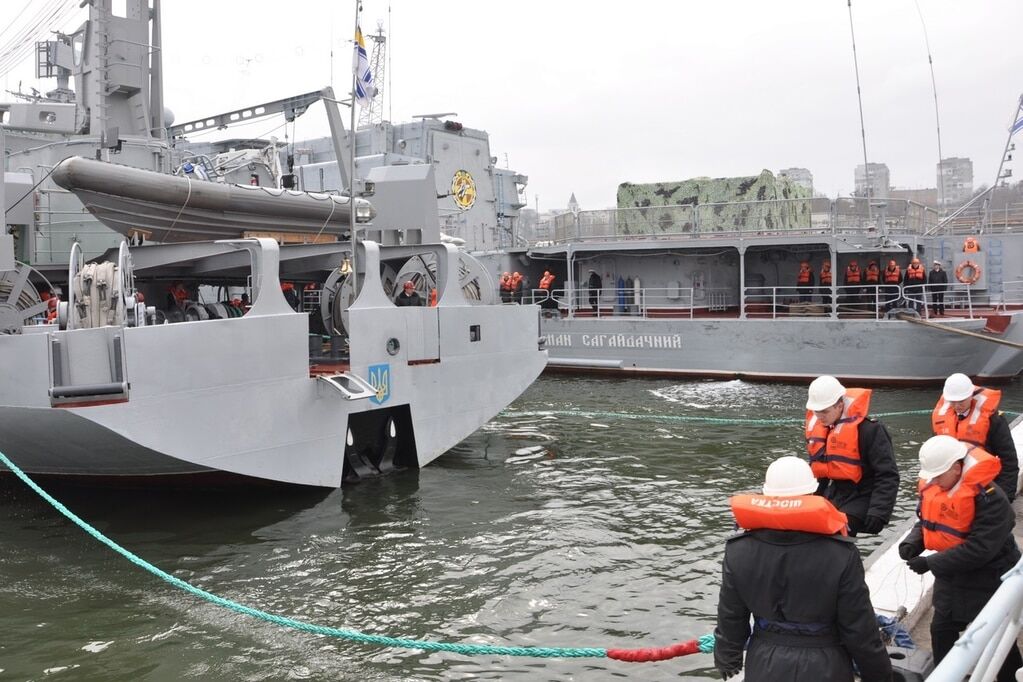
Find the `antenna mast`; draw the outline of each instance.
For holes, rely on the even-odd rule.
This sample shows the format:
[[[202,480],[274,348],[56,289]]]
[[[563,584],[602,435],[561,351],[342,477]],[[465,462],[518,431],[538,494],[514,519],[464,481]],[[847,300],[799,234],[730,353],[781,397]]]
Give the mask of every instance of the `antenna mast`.
[[[865,127],[863,113],[861,91],[855,40],[851,3],[851,0],[848,0],[848,7],[854,64],[856,79],[859,114],[861,125],[861,133],[864,163],[864,176],[866,183],[868,218],[869,220],[871,213],[870,200],[871,190],[873,186],[867,158],[867,150],[865,136]]]
[[[918,0],[915,0],[916,8],[921,21],[924,35],[926,48],[932,83],[932,90],[934,99],[938,153],[939,157],[938,168],[938,183],[939,205],[940,210],[945,211],[944,187],[943,158],[941,143],[939,110],[935,78],[932,58],[927,30],[923,15]]]
[[[369,105],[361,108],[359,118],[359,127],[375,125],[383,121],[383,98],[385,86],[386,58],[386,38],[382,21],[378,21],[378,29],[376,34],[365,36],[374,42],[370,59],[370,66],[373,78],[373,82],[377,89],[377,95],[371,100]]]

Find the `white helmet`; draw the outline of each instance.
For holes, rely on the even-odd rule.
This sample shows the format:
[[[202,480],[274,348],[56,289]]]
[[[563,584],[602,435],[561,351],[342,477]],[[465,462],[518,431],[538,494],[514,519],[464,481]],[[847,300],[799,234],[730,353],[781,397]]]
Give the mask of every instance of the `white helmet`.
[[[961,373],[956,373],[949,376],[944,383],[943,394],[943,398],[949,402],[956,402],[964,400],[972,396],[975,387],[969,377]]]
[[[845,395],[846,391],[845,387],[833,376],[825,375],[817,378],[810,384],[808,392],[808,400],[806,404],[806,408],[811,411],[820,411],[832,406]]]
[[[948,471],[955,462],[963,459],[966,455],[968,449],[966,445],[955,438],[947,435],[937,435],[924,442],[920,449],[919,456],[921,467],[918,478],[928,482]]]
[[[771,463],[766,472],[763,492],[765,496],[781,497],[812,494],[818,489],[818,481],[814,476],[807,461],[795,456],[784,456]]]

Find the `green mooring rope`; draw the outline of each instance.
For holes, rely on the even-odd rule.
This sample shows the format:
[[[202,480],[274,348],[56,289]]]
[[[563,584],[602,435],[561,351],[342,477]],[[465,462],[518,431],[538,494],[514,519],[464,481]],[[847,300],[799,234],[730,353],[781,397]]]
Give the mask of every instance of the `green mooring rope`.
[[[656,421],[661,422],[704,423],[728,425],[770,425],[801,424],[805,422],[805,417],[765,419],[708,417],[700,416],[611,412],[584,410],[555,410],[521,411],[506,410],[500,414],[504,418],[553,416]],[[877,417],[888,417],[912,415],[932,415],[932,409],[917,410],[877,413],[870,416]],[[1007,415],[1018,416],[1020,412],[1002,411]]]
[[[113,541],[79,517],[45,491],[7,457],[4,453],[0,452],[0,462],[6,466],[25,484],[62,514],[94,538],[139,567],[178,588],[216,605],[278,625],[314,634],[333,637],[364,644],[431,651],[444,651],[467,655],[494,655],[548,658],[570,658],[607,657],[609,651],[605,648],[555,647],[517,647],[465,644],[410,639],[368,634],[350,629],[321,626],[299,621],[253,608],[219,596],[197,587],[158,568]],[[714,635],[702,635],[698,640],[700,653],[713,652]]]

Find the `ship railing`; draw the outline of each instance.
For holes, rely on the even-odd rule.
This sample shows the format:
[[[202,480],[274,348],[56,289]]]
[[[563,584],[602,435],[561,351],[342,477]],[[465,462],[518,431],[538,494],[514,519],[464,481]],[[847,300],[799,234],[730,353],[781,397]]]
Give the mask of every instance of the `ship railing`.
[[[926,234],[931,235],[960,235],[990,233],[1010,233],[1023,230],[1023,202],[1013,201],[1018,195],[1006,192],[1001,187],[992,187],[974,196],[966,203],[944,218]]]
[[[944,310],[949,311],[956,316],[974,318],[978,312],[975,308],[997,308],[1001,303],[993,300],[992,295],[987,291],[968,284],[955,282],[947,284],[903,285],[903,295],[907,307],[914,308],[926,319],[937,315],[937,307],[940,302]]]
[[[897,285],[863,285],[857,286],[818,287],[813,286],[799,287],[748,287],[744,289],[742,316],[746,318],[775,318],[834,317],[882,318],[902,300],[901,288]]]
[[[557,215],[544,222],[544,231],[557,243],[584,241],[611,241],[641,239],[664,239],[754,236],[777,236],[887,233],[926,234],[939,222],[937,212],[916,202],[899,199],[840,198],[832,201],[826,198],[802,198],[759,201],[672,205],[570,212]]]
[[[1015,308],[1023,307],[1023,280],[1012,280],[1003,282],[1001,300],[997,303],[996,307],[1007,311],[1010,307]]]
[[[1023,559],[1002,577],[1002,584],[967,628],[946,656],[927,678],[928,682],[958,682],[970,675],[970,680],[993,680],[1001,667],[1011,647],[1015,643],[1023,625]]]
[[[596,289],[581,287],[569,290],[557,289],[546,292],[539,290],[532,292],[539,295],[541,308],[556,309],[563,315],[575,317],[594,317],[601,318],[625,316],[647,318],[693,318],[696,311],[702,309],[710,312],[723,311],[737,306],[737,290],[726,288],[698,288],[673,286],[660,288],[608,287]],[[548,300],[552,303],[545,307],[544,300]]]

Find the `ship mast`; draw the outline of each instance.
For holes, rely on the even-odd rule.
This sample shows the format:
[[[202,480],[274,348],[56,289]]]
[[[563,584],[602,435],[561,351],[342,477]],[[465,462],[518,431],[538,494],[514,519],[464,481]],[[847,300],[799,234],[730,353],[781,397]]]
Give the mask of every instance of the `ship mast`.
[[[387,41],[382,22],[378,21],[376,34],[364,36],[374,42],[370,59],[370,64],[373,80],[377,94],[369,103],[361,109],[359,117],[359,127],[370,126],[383,122],[383,94],[385,86],[387,45]]]
[[[870,173],[868,161],[865,134],[865,129],[857,54],[851,4],[851,0],[847,0],[853,53],[859,111],[859,115],[861,126],[861,134],[864,164],[864,175],[866,183],[868,222],[871,218],[871,213],[870,196],[873,185],[870,181]]]

